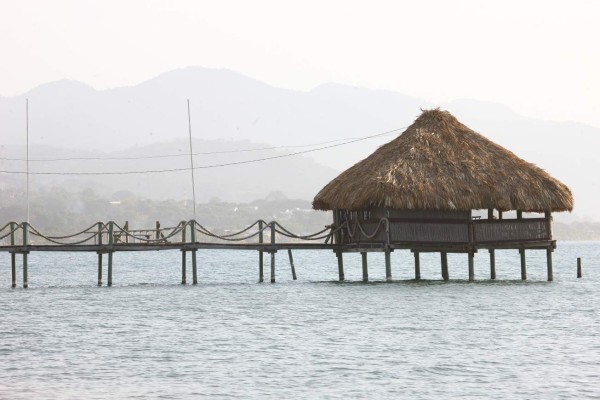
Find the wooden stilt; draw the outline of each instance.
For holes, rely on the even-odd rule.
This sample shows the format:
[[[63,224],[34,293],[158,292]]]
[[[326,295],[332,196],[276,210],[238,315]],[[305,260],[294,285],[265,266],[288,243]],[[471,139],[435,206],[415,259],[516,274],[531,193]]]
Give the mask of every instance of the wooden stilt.
[[[192,253],[192,277],[193,281],[192,284],[195,285],[197,284],[197,260],[196,256],[197,250],[193,248]],[[190,225],[191,231],[191,241],[194,245],[196,242],[196,231],[195,227],[196,221],[192,220]]]
[[[11,287],[14,288],[16,287],[16,255],[15,253],[11,253]]]
[[[415,264],[415,280],[419,280],[421,279],[420,260],[420,256],[419,252],[416,251],[412,254],[414,254]]]
[[[181,283],[186,285],[187,281],[187,257],[186,250],[182,249],[181,251],[182,255],[182,279]],[[186,236],[187,224],[185,224],[185,220],[181,222],[184,223],[182,230],[182,243],[186,244]]]
[[[442,273],[442,277],[444,281],[448,281],[449,279],[448,264],[447,257],[447,253],[443,252],[441,254],[441,263]]]
[[[97,284],[98,286],[102,286],[102,271],[103,257],[101,252],[97,252],[98,258],[97,275],[98,279],[97,280]]]
[[[111,250],[109,253],[108,251],[107,270],[107,286],[111,287],[112,285],[112,275],[113,253]],[[114,245],[114,223],[113,221],[109,221],[108,226],[108,237],[109,245],[112,246]]]
[[[469,277],[469,281],[473,281],[475,280],[474,267],[474,253],[473,251],[469,251],[468,256]]]
[[[362,264],[362,268],[363,282],[368,282],[369,279],[368,274],[368,268],[367,253],[365,252],[361,252]]]
[[[271,251],[270,253],[271,259],[271,267],[270,274],[271,272],[270,281],[271,283],[275,283],[276,282],[275,273],[275,251]]]
[[[338,263],[338,267],[339,281],[342,282],[345,280],[344,271],[343,260],[343,256],[341,252],[337,252],[336,254]]]
[[[263,251],[259,251],[259,282],[263,282],[264,280],[264,253]],[[259,231],[259,243],[263,245],[263,231],[264,227],[263,225],[263,221],[259,221],[258,225]]]
[[[297,277],[294,264],[293,257],[291,249],[288,249],[288,253],[291,269],[293,280],[297,280]]]
[[[581,278],[582,276],[582,261],[581,257],[578,257],[577,260],[577,278]]]
[[[546,249],[547,263],[547,280],[549,281],[553,281],[553,274],[552,255],[552,247],[551,249],[550,247]]]
[[[271,252],[271,283],[275,283],[275,252],[274,248]],[[275,223],[271,221],[271,245],[275,246],[275,235],[276,237]]]
[[[386,275],[386,280],[387,282],[391,282],[392,280],[391,261],[391,253],[389,249],[386,249],[385,254]]]
[[[23,288],[28,288],[28,252],[24,252],[23,255]],[[27,247],[29,242],[28,238],[29,232],[29,225],[26,221],[23,224],[23,246]]]
[[[490,249],[489,251],[490,259],[490,277],[492,280],[496,279],[496,274],[495,255],[495,251],[494,249]]]
[[[14,288],[16,287],[16,255],[13,251],[11,254],[11,287]],[[17,225],[13,222],[10,222],[10,231],[11,229],[10,242],[13,247],[15,244],[15,225]]]
[[[112,282],[113,258],[113,253],[112,251],[108,253],[107,270],[107,286],[111,287],[112,286]]]
[[[525,253],[525,249],[520,249],[519,252],[520,252],[521,270],[521,278],[522,280],[526,280],[527,279],[526,262]]]

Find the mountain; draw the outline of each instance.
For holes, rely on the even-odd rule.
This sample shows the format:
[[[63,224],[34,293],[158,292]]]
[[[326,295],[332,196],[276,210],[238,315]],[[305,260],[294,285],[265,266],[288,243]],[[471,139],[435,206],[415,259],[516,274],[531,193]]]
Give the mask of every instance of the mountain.
[[[420,109],[440,106],[456,115],[462,122],[523,158],[538,165],[570,186],[575,196],[575,212],[559,217],[567,220],[592,219],[600,221],[600,210],[595,204],[600,192],[595,173],[599,164],[594,153],[600,144],[600,129],[579,123],[546,121],[524,117],[499,104],[467,99],[438,104],[386,90],[377,90],[327,83],[307,92],[277,88],[228,70],[190,67],[168,72],[135,86],[99,91],[79,82],[60,81],[42,85],[20,96],[0,99],[0,143],[4,145],[22,145],[25,141],[25,97],[30,99],[30,140],[33,145],[67,148],[74,152],[89,151],[112,154],[153,145],[160,147],[152,151],[164,152],[158,144],[186,139],[188,132],[187,99],[190,99],[192,133],[195,139],[237,141],[289,146],[327,142],[335,139],[362,137],[409,126],[420,113]],[[324,182],[335,174],[331,168],[339,171],[349,167],[401,131],[388,135],[311,153],[309,158],[330,168],[328,172],[314,173]],[[275,167],[260,169],[258,163],[226,168],[244,170],[239,174],[254,182],[281,182],[269,176],[274,170],[285,171],[292,157]],[[305,192],[292,196],[310,199],[316,193],[315,184],[304,188]],[[215,169],[216,188],[223,191],[228,186]],[[246,200],[236,195],[236,201]],[[297,177],[301,180],[319,179]]]

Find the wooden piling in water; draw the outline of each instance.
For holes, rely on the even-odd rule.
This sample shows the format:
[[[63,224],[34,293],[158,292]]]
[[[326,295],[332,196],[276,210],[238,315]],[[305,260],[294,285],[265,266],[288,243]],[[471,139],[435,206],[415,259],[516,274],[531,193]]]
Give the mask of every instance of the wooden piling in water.
[[[546,249],[547,263],[547,280],[549,281],[553,281],[553,272],[552,257],[552,253],[553,249],[549,247],[549,248]]]
[[[449,279],[448,264],[447,255],[446,251],[439,254],[441,254],[441,263],[442,277],[444,281],[448,281]]]
[[[16,254],[13,252],[11,252],[11,287],[14,288],[16,287]],[[15,245],[15,224],[16,223],[12,222],[10,224],[10,228],[11,232],[10,239],[11,246]]]
[[[368,274],[368,268],[367,253],[365,252],[361,252],[362,264],[362,276],[363,282],[368,282],[369,279]]]
[[[28,251],[24,251],[23,254],[23,288],[28,288]],[[24,222],[23,225],[23,247],[24,245],[26,249],[29,241],[28,237],[29,233],[29,226],[28,222]]]
[[[186,250],[182,249],[181,251],[182,255],[182,269],[181,273],[182,275],[181,284],[186,284],[187,282],[187,264],[186,266],[187,259]],[[186,243],[186,237],[187,223],[184,221],[182,221],[183,226],[182,227],[182,243]]]
[[[97,284],[98,286],[102,286],[102,267],[103,259],[102,252],[98,251],[97,254],[98,258],[97,271]],[[96,242],[98,245],[102,245],[102,223],[98,221],[97,228],[97,235]]]
[[[391,283],[392,279],[391,262],[391,252],[389,248],[386,248],[385,252],[385,256],[386,276],[386,281]]]
[[[581,257],[578,257],[577,260],[577,278],[582,278],[582,261]]]
[[[264,280],[264,252],[261,250],[259,250],[259,281],[261,284]],[[264,224],[263,226],[263,221],[259,221],[258,223],[259,233],[258,238],[259,236],[259,244],[263,244],[264,239],[263,234]]]
[[[420,253],[417,251],[416,251],[412,254],[414,255],[415,267],[415,280],[419,280],[421,279],[420,260]]]
[[[521,274],[521,280],[525,280],[527,279],[526,260],[525,253],[525,249],[521,249],[519,250],[520,254]]]
[[[495,250],[493,249],[489,249],[490,261],[490,278],[493,280],[497,279],[496,278],[496,274],[495,255]]]
[[[192,253],[192,271],[193,285],[197,285],[197,260],[196,256],[197,250],[193,248]],[[196,242],[196,231],[195,226],[196,222],[197,221],[193,220],[190,225],[191,231],[191,241],[194,245]]]
[[[474,267],[474,253],[473,251],[469,251],[468,256],[468,267],[469,281],[473,281],[475,280]]]
[[[338,271],[339,281],[342,282],[345,280],[344,268],[343,261],[343,256],[341,252],[336,252],[337,259],[338,263]]]
[[[111,251],[108,252],[107,269],[107,286],[110,287],[112,286],[112,272],[113,252]],[[108,244],[112,247],[114,244],[114,223],[113,221],[109,221],[108,226],[108,239],[109,243]]]
[[[288,249],[288,254],[290,262],[291,269],[293,280],[297,280],[297,277],[294,264],[292,253],[291,249]]]
[[[275,283],[275,254],[276,250],[272,249],[270,253],[271,257],[271,280],[270,278],[271,283]],[[271,239],[270,241],[273,246],[275,245],[275,237],[276,233],[275,228],[275,223],[271,221]]]

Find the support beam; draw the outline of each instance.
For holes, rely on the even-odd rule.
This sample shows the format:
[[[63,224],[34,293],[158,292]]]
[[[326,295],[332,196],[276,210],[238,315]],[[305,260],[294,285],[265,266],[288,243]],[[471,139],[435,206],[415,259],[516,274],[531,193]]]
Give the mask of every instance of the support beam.
[[[342,282],[345,280],[344,268],[343,261],[343,256],[341,252],[336,252],[336,254],[338,265],[338,269],[339,281]]]
[[[363,282],[368,282],[369,279],[368,274],[368,268],[367,253],[365,252],[361,252],[362,264],[362,276]]]
[[[493,280],[497,279],[496,278],[496,274],[495,255],[495,251],[494,249],[490,249],[489,251],[490,257],[490,278]]]
[[[419,280],[421,279],[420,260],[420,253],[417,251],[416,251],[412,254],[414,254],[415,264],[415,280]]]
[[[291,249],[288,249],[288,253],[291,269],[293,280],[297,280],[297,277],[295,269],[293,257]]]
[[[386,274],[386,281],[391,283],[392,279],[391,262],[391,252],[388,247],[385,252],[385,256]]]
[[[493,220],[494,216],[493,213],[494,213],[493,209],[488,209],[488,218],[489,220]]]
[[[107,286],[111,287],[112,285],[113,259],[113,253],[112,251],[108,253],[107,272]]]
[[[182,249],[181,251],[182,255],[182,279],[181,283],[186,285],[187,281],[187,256],[186,251]],[[182,232],[182,243],[186,243],[186,237],[187,223],[184,221],[182,221],[183,225]]]
[[[519,250],[520,254],[521,274],[521,278],[522,280],[526,280],[527,279],[526,262],[525,253],[525,249],[521,249]]]
[[[101,252],[97,252],[98,257],[97,274],[97,284],[98,286],[102,286],[102,272],[103,257]]]
[[[442,252],[441,255],[441,265],[442,277],[444,281],[448,281],[449,279],[448,265],[447,254],[446,252]]]
[[[271,283],[275,283],[275,254],[276,250],[272,249],[274,250],[271,250]],[[274,246],[276,237],[275,222],[272,221],[270,224],[271,226],[271,236],[270,241],[272,246]]]
[[[196,257],[197,253],[197,249],[193,249],[192,252],[192,276],[193,282],[191,284],[196,285],[198,281],[197,278],[197,261]],[[192,220],[190,225],[191,231],[190,238],[191,236],[191,241],[194,245],[196,242],[196,231],[195,227],[196,221]]]
[[[11,287],[14,288],[16,287],[16,255],[13,251],[13,253],[11,253]],[[11,232],[10,237],[10,242],[13,247],[15,244],[15,237],[16,223],[12,222],[10,222],[10,228]]]
[[[552,247],[551,249],[550,247],[546,249],[547,263],[547,280],[549,281],[553,281],[553,274],[552,255]]]
[[[474,253],[473,251],[469,251],[468,255],[469,281],[473,281],[475,280],[474,265]]]
[[[582,261],[581,257],[578,257],[577,260],[577,278],[581,278],[582,276]]]
[[[261,284],[264,280],[264,253],[263,251],[259,251],[259,281]],[[263,230],[264,228],[263,221],[259,221],[258,225],[259,233],[258,238],[259,236],[259,244],[263,244]]]
[[[28,288],[28,252],[24,252],[23,255],[23,288]],[[27,247],[29,243],[29,223],[24,221],[23,226],[23,246]]]

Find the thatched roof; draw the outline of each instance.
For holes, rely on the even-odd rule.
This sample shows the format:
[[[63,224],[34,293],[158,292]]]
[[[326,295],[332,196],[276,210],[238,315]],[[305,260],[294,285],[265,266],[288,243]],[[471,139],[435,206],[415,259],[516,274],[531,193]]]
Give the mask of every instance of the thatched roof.
[[[502,211],[517,210],[536,212],[573,210],[573,198],[569,188],[538,167],[521,159],[512,153],[462,124],[448,112],[435,109],[424,111],[406,131],[390,142],[380,147],[371,155],[345,171],[323,188],[314,199],[313,208],[321,210],[343,209],[356,210],[377,206],[409,210],[465,210],[494,208]]]

